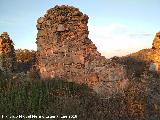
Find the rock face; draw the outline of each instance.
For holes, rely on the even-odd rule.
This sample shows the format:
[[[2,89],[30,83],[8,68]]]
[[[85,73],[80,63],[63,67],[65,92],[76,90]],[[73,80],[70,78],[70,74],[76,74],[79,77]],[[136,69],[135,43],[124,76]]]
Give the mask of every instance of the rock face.
[[[156,35],[153,41],[152,46],[153,49],[160,49],[160,32],[156,33]]]
[[[5,73],[9,73],[14,71],[15,70],[16,62],[15,52],[14,48],[13,44],[14,45],[7,32],[3,32],[0,37],[0,70],[1,70]]]
[[[44,17],[40,17],[37,22],[37,27],[38,31],[37,38],[37,69],[39,69],[39,72],[42,79],[52,78],[57,77],[80,83],[87,83],[88,85],[95,86],[99,84],[99,81],[112,81],[121,80],[125,79],[125,71],[121,65],[115,64],[108,60],[98,52],[96,47],[93,43],[88,37],[88,25],[87,27],[88,20],[88,16],[79,11],[79,9],[70,6],[66,6],[62,5],[63,6],[56,6],[48,10]]]

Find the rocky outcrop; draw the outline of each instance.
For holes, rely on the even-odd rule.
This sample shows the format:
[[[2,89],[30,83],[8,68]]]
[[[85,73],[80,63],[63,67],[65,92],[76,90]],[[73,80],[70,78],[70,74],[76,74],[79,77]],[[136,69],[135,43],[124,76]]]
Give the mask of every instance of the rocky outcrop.
[[[37,22],[37,27],[38,31],[37,36],[37,57],[36,55],[37,61],[37,69],[39,69],[39,72],[42,79],[53,78],[57,77],[80,83],[86,83],[91,86],[98,86],[102,81],[108,83],[107,81],[114,81],[126,79],[125,76],[125,71],[121,65],[112,63],[110,60],[108,60],[97,51],[97,47],[93,43],[88,37],[88,33],[89,33],[87,24],[88,22],[88,16],[79,11],[79,9],[70,6],[66,6],[62,5],[63,6],[56,6],[48,10],[44,17],[40,17]]]
[[[13,42],[10,38],[7,32],[3,32],[0,37],[0,70],[4,72],[5,73],[10,73],[14,71],[16,66],[16,60],[14,46]]]

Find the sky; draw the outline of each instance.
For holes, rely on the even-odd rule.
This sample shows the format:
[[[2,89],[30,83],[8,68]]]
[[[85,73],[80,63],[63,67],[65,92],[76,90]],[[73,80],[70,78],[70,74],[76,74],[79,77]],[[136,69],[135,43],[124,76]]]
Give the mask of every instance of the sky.
[[[159,4],[160,6],[160,0],[91,0],[31,0],[0,0],[0,33],[4,32],[8,32],[15,45],[16,49],[20,48],[23,49],[30,49],[37,50],[36,45],[35,40],[36,42],[37,31],[36,26],[38,18],[44,16],[44,15],[48,9],[52,8],[56,5],[63,5],[61,4],[73,6],[78,8],[85,14],[89,15],[89,21],[88,25],[89,31],[89,37],[97,47],[99,52],[108,58],[115,56],[123,56],[142,49],[147,48],[152,48],[152,42],[156,33],[160,31],[160,14],[159,16],[160,9]]]

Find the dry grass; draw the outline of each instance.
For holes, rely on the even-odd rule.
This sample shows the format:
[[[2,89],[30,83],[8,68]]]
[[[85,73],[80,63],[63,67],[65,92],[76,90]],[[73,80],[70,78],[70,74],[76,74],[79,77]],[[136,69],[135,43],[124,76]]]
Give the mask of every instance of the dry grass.
[[[90,89],[85,85],[79,85],[74,83],[70,83],[59,79],[48,80],[44,81],[40,80],[29,80],[24,78],[24,80],[20,80],[16,79],[6,78],[2,76],[0,82],[0,115],[17,115],[21,114],[26,115],[34,114],[39,115],[78,115],[77,119],[82,120],[160,120],[160,83],[159,79],[156,79],[151,76],[151,74],[144,74],[143,77],[135,79],[130,80],[129,84],[127,89],[120,93],[116,94],[109,98],[102,98]]]

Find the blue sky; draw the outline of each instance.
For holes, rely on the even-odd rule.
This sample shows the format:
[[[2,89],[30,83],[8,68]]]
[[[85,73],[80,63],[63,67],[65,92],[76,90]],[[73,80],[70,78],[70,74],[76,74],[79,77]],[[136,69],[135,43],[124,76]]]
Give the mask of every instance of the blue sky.
[[[36,22],[38,18],[44,15],[47,10],[57,5],[66,4],[78,7],[81,11],[89,16],[89,22],[88,24],[90,33],[89,37],[96,45],[101,53],[107,57],[110,57],[115,55],[119,56],[128,54],[144,48],[150,48],[155,34],[156,32],[160,31],[160,14],[159,16],[160,9],[159,4],[160,6],[160,0],[91,0],[46,0],[0,0],[1,7],[0,8],[0,33],[5,31],[9,33],[11,37],[15,44],[15,48],[19,48],[36,49],[36,44],[35,44],[37,32],[36,27]]]

